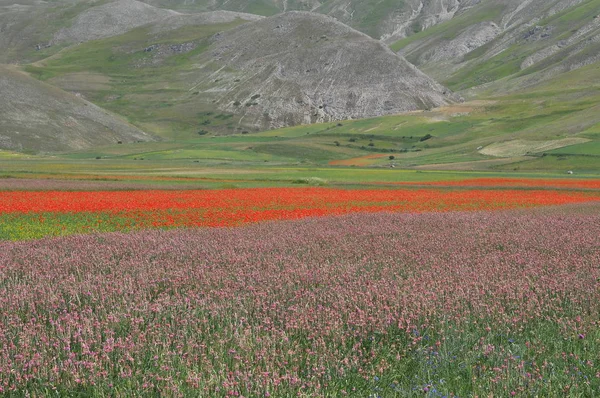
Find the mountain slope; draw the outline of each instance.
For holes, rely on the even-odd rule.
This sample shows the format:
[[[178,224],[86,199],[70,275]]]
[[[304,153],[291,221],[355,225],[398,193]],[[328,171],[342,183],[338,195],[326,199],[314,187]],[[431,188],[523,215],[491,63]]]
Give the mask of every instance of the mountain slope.
[[[460,90],[481,85],[489,85],[503,78],[496,88],[501,92],[512,85],[505,80],[519,77],[519,83],[511,86],[519,89],[536,84],[563,73],[600,61],[600,0],[529,0],[525,1],[507,0],[496,1],[486,0],[454,19],[395,43],[392,47],[412,62],[454,89]]]
[[[429,74],[456,90],[460,90],[495,81],[511,75],[532,75],[519,81],[531,85],[565,72],[597,61],[600,50],[596,16],[600,15],[600,2],[593,0],[409,0],[402,1],[382,0],[142,0],[152,4],[178,9],[226,9],[259,13],[270,15],[282,11],[299,10],[310,11],[331,16],[348,25],[392,45],[392,48]]]
[[[89,8],[78,15],[71,21],[71,25],[60,30],[54,36],[52,42],[57,43],[67,42],[72,43],[82,42],[119,35],[137,27],[155,22],[178,15],[175,11],[157,8],[135,0],[121,0],[109,3]]]
[[[96,146],[122,142],[151,141],[153,137],[98,107],[75,96],[31,78],[11,68],[0,66],[0,149],[36,152],[54,152],[90,148]]]
[[[168,8],[188,10],[210,10],[223,9],[253,13],[267,16],[282,12],[293,11],[310,11],[331,16],[348,25],[369,35],[374,38],[388,40],[395,40],[406,36],[452,18],[455,15],[477,3],[482,0],[406,0],[402,1],[390,0],[142,0],[147,3]]]
[[[203,55],[202,61],[219,66],[219,71],[208,76],[220,80],[218,85],[203,79],[195,85],[201,93],[217,93],[217,104],[221,109],[240,115],[253,125],[272,128],[288,125],[369,117],[434,107],[448,103],[450,96],[445,89],[401,58],[396,56],[380,43],[328,17],[302,12],[290,12],[245,25],[219,35],[209,51]]]
[[[120,36],[85,43],[62,52],[27,69],[38,77],[67,90],[80,93],[99,105],[119,113],[146,130],[173,137],[170,132],[193,133],[203,130],[232,132],[249,128],[260,129],[307,123],[373,116],[434,107],[452,101],[452,95],[444,88],[388,49],[383,44],[328,17],[312,13],[292,12],[240,25],[240,20],[227,24],[195,25],[154,33],[157,24],[144,26]]]
[[[54,35],[52,43],[79,43],[119,35],[141,26],[148,25],[153,25],[153,31],[171,30],[182,26],[196,24],[221,23],[231,22],[239,18],[250,21],[261,19],[256,15],[232,12],[220,11],[192,14],[179,13],[171,10],[158,8],[135,0],[119,0],[92,7],[79,14],[68,28],[63,28]]]
[[[0,0],[0,63],[27,63],[41,60],[58,52],[66,46],[122,34],[142,26],[151,24],[156,32],[171,30],[191,25],[204,24],[228,23],[238,20],[258,20],[261,16],[227,11],[217,11],[202,13],[185,13],[159,8],[134,0],[57,0],[50,2],[43,2],[24,0]]]

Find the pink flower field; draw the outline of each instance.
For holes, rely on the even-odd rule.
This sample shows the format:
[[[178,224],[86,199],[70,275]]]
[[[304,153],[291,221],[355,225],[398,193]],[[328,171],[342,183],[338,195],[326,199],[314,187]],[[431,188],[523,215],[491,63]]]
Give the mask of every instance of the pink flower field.
[[[0,242],[0,393],[9,396],[59,396],[330,397],[505,397],[597,396],[600,389],[600,206],[599,202],[538,209],[410,214],[387,213],[361,214],[261,223],[235,228],[180,229],[82,235],[22,242]]]

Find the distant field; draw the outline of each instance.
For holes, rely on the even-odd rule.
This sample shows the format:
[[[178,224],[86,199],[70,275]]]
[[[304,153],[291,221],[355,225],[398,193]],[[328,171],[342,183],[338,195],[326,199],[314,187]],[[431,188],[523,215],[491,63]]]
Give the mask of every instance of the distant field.
[[[527,165],[537,162],[555,162],[548,170],[560,167],[570,171],[570,160],[558,160],[558,157],[547,156],[527,160],[520,164],[507,164],[508,171],[410,170],[389,167],[389,160],[386,167],[361,167],[289,165],[270,165],[262,161],[259,165],[253,162],[233,164],[227,162],[197,163],[191,160],[179,160],[163,161],[111,159],[91,160],[44,158],[33,157],[6,161],[0,159],[0,177],[8,178],[8,183],[23,179],[27,180],[38,179],[44,181],[61,180],[72,180],[72,189],[77,190],[77,181],[87,182],[91,181],[118,182],[127,186],[151,186],[160,189],[165,186],[184,186],[188,188],[214,188],[296,186],[300,184],[311,184],[312,179],[320,179],[318,185],[339,186],[367,186],[371,184],[409,182],[450,181],[477,178],[543,178],[559,179],[564,178],[598,180],[597,162],[594,158],[582,157],[589,160],[590,173],[578,172],[573,176],[569,176],[564,172],[539,172],[545,164],[535,165],[528,171],[524,170]],[[11,185],[0,181],[0,190],[9,189]]]
[[[570,146],[554,150],[547,152],[548,154],[557,155],[585,155],[592,156],[600,158],[600,141],[593,142],[575,145]]]

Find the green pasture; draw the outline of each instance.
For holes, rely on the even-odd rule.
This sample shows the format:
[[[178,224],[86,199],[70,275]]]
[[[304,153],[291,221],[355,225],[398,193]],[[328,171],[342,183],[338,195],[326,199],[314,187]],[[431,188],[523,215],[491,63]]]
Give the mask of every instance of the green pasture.
[[[600,157],[600,141],[594,141],[592,142],[570,146],[547,152],[548,154],[555,155],[566,155],[587,156]]]
[[[228,179],[288,182],[299,175],[304,179],[313,176],[309,170],[319,170],[317,177],[343,182],[385,182],[403,178],[424,167],[456,173],[452,170],[474,171],[494,174],[522,172],[561,176],[571,169],[579,175],[598,175],[600,171],[600,114],[597,110],[600,93],[591,90],[559,93],[548,91],[519,94],[461,105],[468,111],[438,109],[424,112],[334,123],[298,126],[255,133],[243,131],[226,135],[210,132],[203,134],[184,134],[177,140],[178,131],[171,131],[158,142],[114,144],[89,150],[49,155],[28,155],[0,150],[0,174],[16,176],[37,173],[54,175],[75,174],[151,176],[158,175],[215,178],[215,170],[220,170],[216,178],[226,175]],[[492,145],[506,145],[519,140],[542,144],[566,140],[563,148],[499,156],[486,155],[485,148]],[[290,177],[284,170],[293,170]],[[346,166],[331,166],[340,162]]]
[[[242,163],[236,166],[230,162],[216,162],[212,164],[204,164],[186,160],[155,160],[105,159],[98,160],[45,158],[32,158],[20,160],[8,160],[0,158],[0,178],[99,181],[122,183],[129,188],[143,187],[195,189],[250,187],[293,186],[316,184],[329,186],[366,187],[383,187],[382,184],[431,182],[438,181],[453,181],[477,178],[496,178],[500,177],[521,178],[561,178],[594,179],[598,178],[598,171],[578,172],[573,177],[561,172],[540,172],[540,168],[549,166],[538,162],[564,162],[553,156],[546,156],[504,167],[498,167],[493,171],[424,170],[383,167],[345,167],[290,165],[278,165]],[[565,163],[555,167],[571,167],[573,163]],[[583,157],[582,162],[591,157]],[[4,188],[0,182],[0,190]]]
[[[39,239],[47,237],[65,236],[74,234],[95,233],[118,231],[129,231],[135,229],[136,225],[130,219],[122,218],[113,214],[97,212],[99,213],[79,213],[75,214],[71,213],[23,214],[0,214],[0,241],[5,240],[26,240]]]
[[[463,104],[467,111],[441,109],[411,114],[387,116],[367,119],[291,127],[255,133],[245,131],[223,135],[213,132],[185,136],[177,140],[166,137],[161,141],[149,143],[116,144],[106,147],[57,155],[60,159],[83,160],[100,165],[109,162],[125,161],[142,169],[150,161],[183,163],[188,168],[192,162],[199,166],[242,166],[262,169],[275,166],[312,167],[325,167],[336,161],[368,157],[372,158],[353,164],[357,166],[411,168],[433,165],[441,169],[454,168],[457,163],[464,164],[466,169],[487,171],[515,169],[504,164],[516,164],[530,171],[565,173],[566,163],[540,163],[538,157],[544,153],[516,153],[508,159],[484,154],[481,150],[492,144],[523,140],[535,143],[552,143],[556,140],[577,139],[591,142],[578,144],[582,148],[571,155],[584,155],[600,143],[600,113],[596,110],[600,95],[594,91],[582,91],[561,93],[541,91],[533,93],[516,94],[486,101]],[[600,172],[600,164],[591,159],[576,156],[571,159],[568,168],[587,173]],[[555,150],[559,151],[570,151],[567,147]],[[175,137],[179,133],[171,132],[168,136]]]

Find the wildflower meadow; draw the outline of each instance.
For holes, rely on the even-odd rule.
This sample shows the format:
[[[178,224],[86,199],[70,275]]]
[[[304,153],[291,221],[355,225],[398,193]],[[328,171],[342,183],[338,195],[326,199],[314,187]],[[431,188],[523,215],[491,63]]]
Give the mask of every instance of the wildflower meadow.
[[[122,231],[151,228],[200,227],[237,226],[250,223],[272,220],[286,220],[329,215],[339,215],[360,212],[374,213],[383,211],[400,212],[427,212],[493,210],[557,205],[595,201],[600,198],[600,189],[564,190],[561,185],[551,189],[517,189],[500,185],[500,189],[481,189],[466,185],[459,189],[452,185],[448,187],[422,186],[402,187],[398,189],[349,189],[310,187],[201,190],[104,190],[76,191],[70,190],[0,191],[0,239],[19,240],[80,233]],[[472,184],[468,181],[461,184]]]
[[[0,395],[12,397],[80,396],[103,397],[159,396],[178,397],[595,397],[600,392],[600,205],[595,187],[506,187],[479,190],[467,184],[461,187],[411,187],[388,189],[280,188],[190,191],[0,191],[0,351]]]

